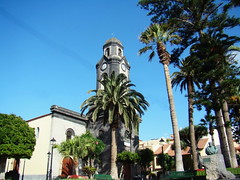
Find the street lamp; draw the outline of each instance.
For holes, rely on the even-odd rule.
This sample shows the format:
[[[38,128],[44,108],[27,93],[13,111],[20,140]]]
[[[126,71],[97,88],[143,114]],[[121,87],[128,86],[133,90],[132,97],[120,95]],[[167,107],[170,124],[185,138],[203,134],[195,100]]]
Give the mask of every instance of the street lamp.
[[[162,159],[163,157],[162,161],[163,159],[162,168],[163,174],[165,174],[165,163],[164,150],[163,148],[164,144],[163,143],[165,142],[163,138],[161,138],[159,142],[162,144]]]
[[[49,174],[49,161],[51,153],[49,152],[46,154],[48,155],[47,166],[46,180],[48,180]]]
[[[53,151],[54,145],[56,141],[54,138],[54,137],[50,140],[51,148],[51,158],[50,167],[49,176],[49,180],[52,180],[52,170],[53,156]]]

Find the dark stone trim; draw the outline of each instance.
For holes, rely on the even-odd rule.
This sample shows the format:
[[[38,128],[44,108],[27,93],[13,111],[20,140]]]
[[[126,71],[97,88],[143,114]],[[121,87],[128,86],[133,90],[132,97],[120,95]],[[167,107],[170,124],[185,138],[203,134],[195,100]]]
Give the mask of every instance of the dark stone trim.
[[[54,112],[58,113],[68,116],[84,121],[87,121],[86,117],[77,112],[61,107],[60,107],[56,105],[52,105],[50,109],[52,113],[56,113]]]

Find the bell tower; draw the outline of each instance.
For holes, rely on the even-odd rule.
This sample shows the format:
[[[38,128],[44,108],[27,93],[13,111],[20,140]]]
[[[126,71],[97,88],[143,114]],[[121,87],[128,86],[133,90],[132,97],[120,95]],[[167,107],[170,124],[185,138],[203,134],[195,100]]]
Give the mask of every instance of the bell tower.
[[[99,61],[96,66],[97,76],[97,80],[102,80],[101,79],[103,74],[106,73],[109,75],[110,75],[114,70],[116,75],[117,75],[121,73],[125,74],[128,80],[129,80],[130,65],[129,64],[124,55],[124,48],[122,44],[119,40],[115,38],[110,38],[112,39],[107,40],[104,45],[103,48],[103,56]],[[102,88],[100,83],[97,81],[97,89]]]
[[[119,40],[115,38],[110,38],[112,39],[107,40],[103,46],[103,55],[96,65],[97,80],[97,89],[103,89],[102,85],[98,81],[102,79],[104,73],[107,73],[109,76],[114,71],[116,75],[121,74],[121,73],[125,74],[128,80],[130,80],[129,76],[130,70],[130,66],[124,55],[124,48],[122,44]],[[102,174],[109,174],[110,167],[111,151],[111,131],[109,123],[105,123],[104,114],[100,114],[95,122],[96,123],[89,122],[89,128],[94,135],[96,137],[102,140],[106,145],[105,151],[101,154],[101,166],[99,166],[99,172]],[[124,123],[120,121],[118,125],[119,125],[116,131],[117,135],[117,149],[119,153],[125,150],[135,152],[138,146],[139,140],[138,136],[138,132],[134,130],[130,132],[124,125]]]

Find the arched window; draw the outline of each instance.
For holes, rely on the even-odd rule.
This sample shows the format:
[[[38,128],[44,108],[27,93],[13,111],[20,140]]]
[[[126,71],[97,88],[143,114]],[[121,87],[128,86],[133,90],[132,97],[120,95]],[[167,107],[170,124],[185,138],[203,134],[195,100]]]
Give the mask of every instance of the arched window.
[[[108,47],[105,51],[105,55],[108,56],[110,55],[110,49]]]
[[[72,128],[68,128],[66,131],[66,140],[72,139],[73,136],[75,136],[75,133],[73,129]]]
[[[118,50],[118,56],[122,56],[122,52],[120,48]]]
[[[33,129],[35,130],[35,137],[38,138],[39,138],[40,128],[38,127]]]

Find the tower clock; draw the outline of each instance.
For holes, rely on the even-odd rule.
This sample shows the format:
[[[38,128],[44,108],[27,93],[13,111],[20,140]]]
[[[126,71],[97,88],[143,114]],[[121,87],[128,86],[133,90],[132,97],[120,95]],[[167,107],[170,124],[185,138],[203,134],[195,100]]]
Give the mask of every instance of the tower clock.
[[[96,66],[97,74],[97,80],[101,80],[103,73],[107,73],[109,76],[114,70],[116,75],[122,73],[126,75],[128,80],[129,80],[129,74],[130,66],[123,53],[125,52],[123,50],[124,48],[122,44],[119,40],[115,38],[110,38],[112,39],[107,40],[104,45],[103,48],[103,56],[99,61]],[[101,88],[101,84],[97,81],[97,89]]]

